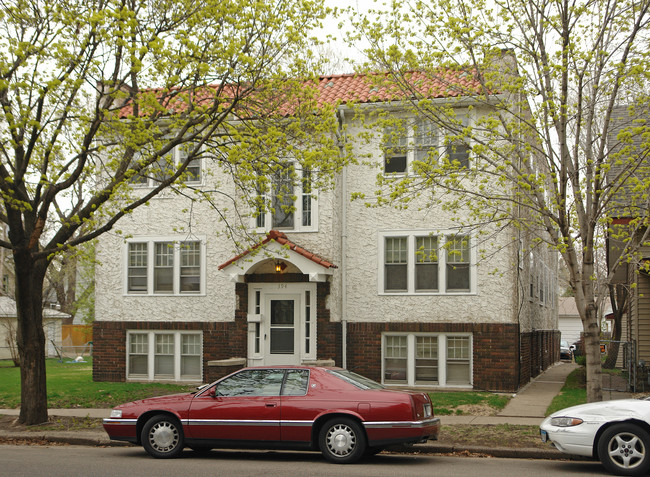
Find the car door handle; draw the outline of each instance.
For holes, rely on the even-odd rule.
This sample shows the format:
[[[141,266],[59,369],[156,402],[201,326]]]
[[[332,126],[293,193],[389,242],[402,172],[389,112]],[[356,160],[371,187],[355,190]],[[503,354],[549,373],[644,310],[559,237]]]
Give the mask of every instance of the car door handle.
[[[265,406],[270,408],[275,407],[277,407],[277,403],[273,402],[269,402],[265,403]]]

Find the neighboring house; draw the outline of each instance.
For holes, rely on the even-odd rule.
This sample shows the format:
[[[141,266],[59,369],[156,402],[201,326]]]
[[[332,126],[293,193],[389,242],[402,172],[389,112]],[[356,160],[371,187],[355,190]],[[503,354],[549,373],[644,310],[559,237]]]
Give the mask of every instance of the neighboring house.
[[[559,307],[558,306],[559,317],[559,328],[561,335],[561,339],[567,341],[570,346],[579,340],[583,331],[583,325],[577,309],[577,306],[574,297],[558,297]]]
[[[429,210],[417,202],[404,211],[389,207],[366,207],[363,201],[350,201],[353,191],[373,196],[377,174],[407,175],[415,154],[432,148],[443,149],[442,134],[429,122],[418,128],[428,134],[413,134],[411,118],[407,118],[406,145],[400,153],[385,157],[380,130],[368,144],[354,138],[364,127],[351,109],[341,104],[336,112],[358,157],[370,157],[376,167],[361,165],[347,166],[332,190],[312,190],[307,172],[293,190],[295,209],[251,217],[251,230],[261,235],[257,246],[236,254],[209,206],[197,202],[188,217],[189,199],[168,192],[119,222],[122,235],[104,234],[97,243],[97,254],[93,378],[99,381],[209,381],[243,365],[336,364],[389,385],[515,391],[559,358],[559,333],[557,329],[557,254],[541,247],[532,250],[525,234],[516,229],[492,230],[493,253],[482,255],[479,233],[457,230],[449,212]],[[382,99],[363,76],[343,75],[320,78],[319,92],[330,101],[354,98],[359,103],[382,107]],[[214,188],[206,164],[197,164],[191,178],[198,187]],[[452,151],[461,164],[472,165],[468,147],[458,146]],[[458,111],[471,123],[483,110],[478,103],[474,108]],[[455,71],[446,80],[467,81],[464,73]],[[224,197],[237,195],[222,182],[225,209],[229,205]]]
[[[578,341],[583,333],[584,329],[577,307],[574,297],[559,297],[558,300],[559,305],[558,309],[559,317],[559,328],[561,335],[561,340],[566,340],[570,346]],[[609,333],[611,330],[610,316],[611,310],[611,306],[605,302],[599,310],[599,319],[602,333]],[[609,338],[608,334],[604,336]]]
[[[612,222],[610,229],[617,233],[622,229],[626,231],[632,230],[636,219],[645,217],[645,224],[650,216],[647,181],[650,176],[650,161],[647,155],[648,113],[643,111],[632,111],[628,105],[622,105],[614,109],[612,116],[615,125],[609,137],[609,147],[613,154],[620,153],[623,158],[613,157],[612,166],[608,173],[608,177],[616,177],[621,171],[626,160],[630,158],[637,163],[626,181],[626,183],[610,206],[608,212]],[[630,295],[628,312],[623,318],[621,341],[635,341],[637,346],[637,354],[635,362],[643,361],[650,362],[650,243],[647,226],[636,229],[634,239],[639,248],[638,253],[631,259],[624,258],[616,270],[613,283],[625,285]],[[608,263],[611,268],[621,255],[623,244],[615,235],[609,234],[607,242]],[[623,142],[631,136],[632,142]]]
[[[17,324],[17,315],[16,304],[14,300],[6,296],[0,296],[0,359],[11,359],[12,356],[10,347],[15,345],[15,336]],[[45,334],[47,357],[58,357],[54,344],[60,346],[62,338],[62,321],[70,316],[55,309],[44,308],[43,313],[43,327]]]

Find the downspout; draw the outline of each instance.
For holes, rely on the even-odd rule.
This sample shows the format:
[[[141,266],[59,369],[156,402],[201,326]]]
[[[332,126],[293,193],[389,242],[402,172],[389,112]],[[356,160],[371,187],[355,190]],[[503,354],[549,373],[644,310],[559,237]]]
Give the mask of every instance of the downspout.
[[[341,174],[341,233],[340,239],[341,255],[341,290],[340,311],[342,334],[341,338],[342,344],[342,368],[347,369],[347,320],[346,316],[347,310],[347,210],[347,166],[344,164]],[[338,141],[340,155],[343,157],[345,153],[346,136],[344,130],[345,113],[343,107],[339,106],[337,110],[339,134]]]

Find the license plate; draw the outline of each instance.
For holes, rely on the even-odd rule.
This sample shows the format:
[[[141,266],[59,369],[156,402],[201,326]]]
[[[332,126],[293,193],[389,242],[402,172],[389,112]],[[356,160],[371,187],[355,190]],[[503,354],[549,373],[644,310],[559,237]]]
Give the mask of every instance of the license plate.
[[[547,431],[544,430],[540,430],[541,439],[543,443],[546,443],[548,440],[548,436]]]

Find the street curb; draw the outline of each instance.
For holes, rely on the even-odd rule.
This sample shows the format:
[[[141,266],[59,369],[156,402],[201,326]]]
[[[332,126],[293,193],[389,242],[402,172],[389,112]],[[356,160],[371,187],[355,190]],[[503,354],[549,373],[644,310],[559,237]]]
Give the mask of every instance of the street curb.
[[[533,448],[489,447],[485,446],[467,446],[451,444],[437,444],[432,442],[424,444],[417,444],[411,447],[406,447],[394,448],[395,450],[403,453],[416,452],[430,454],[459,454],[469,456],[482,456],[506,458],[536,459],[543,460],[591,460],[581,456],[577,456],[565,454],[557,450],[549,445],[549,449]]]
[[[464,446],[452,444],[439,444],[432,441],[424,444],[416,444],[412,446],[396,446],[386,449],[390,452],[406,454],[430,454],[434,455],[451,454],[472,457],[487,457],[514,458],[548,460],[590,460],[582,457],[564,454],[552,448],[546,449],[473,446]],[[83,431],[74,432],[68,431],[29,432],[21,431],[16,432],[0,430],[0,439],[15,440],[38,441],[72,445],[102,447],[118,447],[135,446],[127,442],[111,440],[97,432],[87,432],[85,436]]]

